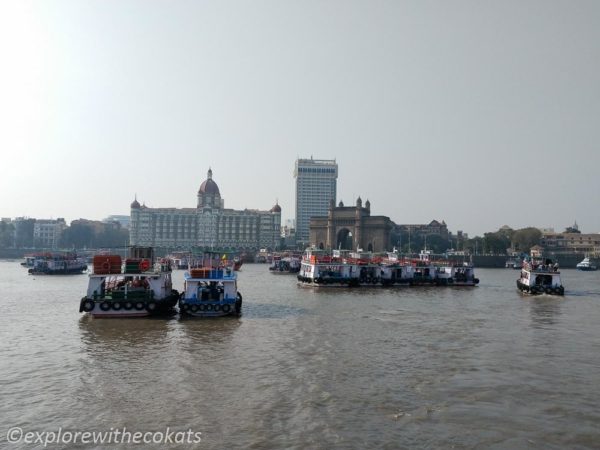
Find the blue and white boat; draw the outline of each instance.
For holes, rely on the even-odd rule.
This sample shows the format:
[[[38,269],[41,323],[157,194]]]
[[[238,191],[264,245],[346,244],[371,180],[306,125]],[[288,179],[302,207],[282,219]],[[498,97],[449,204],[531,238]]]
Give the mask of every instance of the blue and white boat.
[[[232,265],[223,265],[220,260],[209,255],[204,261],[202,267],[191,269],[184,274],[184,290],[179,300],[179,309],[182,314],[197,317],[241,316],[242,296],[237,289],[237,275]]]

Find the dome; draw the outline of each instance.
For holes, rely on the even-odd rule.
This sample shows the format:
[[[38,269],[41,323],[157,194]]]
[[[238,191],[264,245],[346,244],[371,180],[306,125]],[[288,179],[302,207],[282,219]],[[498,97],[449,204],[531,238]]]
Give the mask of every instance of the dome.
[[[275,213],[281,213],[281,207],[280,207],[277,202],[271,209],[270,212]]]
[[[210,168],[207,175],[207,179],[200,185],[199,192],[199,194],[215,194],[220,196],[220,193],[218,185],[212,179],[212,171]]]
[[[136,200],[138,199],[133,199],[135,200],[131,203],[130,208],[133,209],[139,209],[140,207],[140,205],[138,201]]]

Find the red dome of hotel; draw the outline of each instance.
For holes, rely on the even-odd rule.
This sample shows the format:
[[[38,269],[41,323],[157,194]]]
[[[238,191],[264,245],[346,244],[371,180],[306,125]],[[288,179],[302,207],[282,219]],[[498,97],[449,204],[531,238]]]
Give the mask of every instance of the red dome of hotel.
[[[201,194],[215,194],[220,196],[219,186],[213,181],[212,176],[212,171],[209,167],[207,178],[200,186],[198,193]]]
[[[277,201],[276,204],[271,208],[270,212],[277,213],[281,213],[281,208],[278,203]]]
[[[130,208],[133,209],[139,209],[141,206],[137,200],[137,198],[136,197],[132,203],[131,202]]]

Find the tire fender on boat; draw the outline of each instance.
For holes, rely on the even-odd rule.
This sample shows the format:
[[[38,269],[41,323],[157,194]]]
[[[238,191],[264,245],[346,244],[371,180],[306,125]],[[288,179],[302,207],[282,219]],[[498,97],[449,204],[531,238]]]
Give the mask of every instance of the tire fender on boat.
[[[93,310],[95,306],[95,302],[92,300],[84,298],[82,301],[81,310],[84,312],[89,312]]]
[[[100,304],[100,308],[102,311],[106,311],[110,310],[111,306],[109,302],[105,301]]]
[[[149,301],[146,305],[146,309],[148,312],[152,312],[156,309],[156,305],[157,306],[155,301]]]
[[[228,304],[224,304],[222,307],[222,311],[225,313],[229,313],[231,310],[231,306]]]

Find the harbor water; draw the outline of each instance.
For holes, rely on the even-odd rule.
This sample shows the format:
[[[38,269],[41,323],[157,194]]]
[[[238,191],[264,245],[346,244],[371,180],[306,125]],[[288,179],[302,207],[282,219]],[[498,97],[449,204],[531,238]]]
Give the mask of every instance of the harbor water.
[[[600,272],[562,271],[565,297],[525,297],[517,292],[515,281],[519,272],[507,269],[476,269],[480,285],[474,288],[372,288],[316,290],[297,286],[295,276],[269,274],[268,265],[246,264],[239,273],[238,286],[244,297],[242,318],[202,319],[163,318],[141,319],[93,319],[77,311],[87,286],[87,275],[32,276],[15,261],[0,261],[0,448],[44,448],[40,442],[8,442],[8,430],[17,427],[25,432],[101,432],[125,428],[130,432],[189,431],[202,434],[194,444],[162,443],[137,445],[141,448],[270,449],[395,449],[436,448],[475,449],[600,449]],[[47,448],[132,448],[133,443],[62,443]],[[175,271],[174,288],[182,290],[183,271]]]

